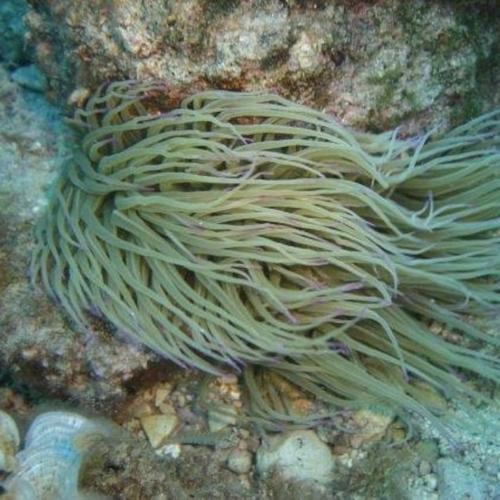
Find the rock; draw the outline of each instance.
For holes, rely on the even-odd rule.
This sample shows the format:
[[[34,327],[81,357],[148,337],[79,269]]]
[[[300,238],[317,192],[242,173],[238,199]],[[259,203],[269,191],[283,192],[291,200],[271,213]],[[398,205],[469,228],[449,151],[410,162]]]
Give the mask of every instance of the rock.
[[[179,457],[181,453],[181,445],[177,443],[171,443],[173,444],[168,444],[159,448],[156,449],[156,454],[163,457],[169,457],[175,459]]]
[[[155,406],[159,408],[163,404],[164,404],[171,391],[171,387],[164,385],[159,387],[158,387],[155,394]]]
[[[419,467],[419,474],[421,474],[423,476],[431,473],[432,469],[431,465],[428,461],[424,460],[420,462]]]
[[[140,420],[142,427],[151,445],[155,448],[157,448],[162,445],[167,438],[172,434],[178,423],[178,417],[174,414],[167,415],[163,414],[161,415],[150,415],[142,417]]]
[[[127,412],[128,415],[133,418],[140,419],[146,416],[152,415],[154,412],[151,402],[146,401],[142,399],[137,399],[128,407]]]
[[[435,474],[429,473],[424,476],[424,483],[426,486],[428,490],[433,491],[436,489],[437,485],[437,478]]]
[[[437,474],[439,494],[440,498],[447,499],[459,499],[480,500],[487,498],[488,482],[476,471],[453,460],[448,458],[443,458],[437,461]]]
[[[273,468],[277,467],[285,478],[300,481],[311,481],[323,484],[331,480],[334,467],[334,459],[328,446],[318,438],[315,432],[308,430],[290,432],[271,438],[269,445],[263,444],[257,452],[256,461],[257,470],[261,474],[265,474]]]
[[[20,443],[20,437],[18,428],[16,423],[12,417],[4,411],[0,410],[0,472],[10,472],[15,469],[16,463],[15,455],[18,450]]]
[[[33,223],[45,209],[48,186],[52,183],[54,175],[71,151],[72,146],[71,135],[58,109],[48,103],[40,93],[20,91],[19,85],[11,80],[11,72],[0,69],[0,314],[0,365],[7,368],[6,376],[13,377],[17,384],[28,386],[31,393],[38,393],[50,398],[56,397],[92,406],[97,401],[123,401],[129,397],[130,380],[143,374],[151,362],[158,362],[165,367],[169,366],[150,350],[110,334],[108,326],[102,322],[92,320],[92,331],[75,331],[61,309],[30,284],[27,271],[33,239]],[[4,4],[0,0],[0,11]],[[2,35],[0,28],[0,48]]]
[[[12,74],[12,79],[17,83],[23,87],[33,91],[40,92],[44,92],[46,88],[46,79],[37,66],[33,65],[25,66],[16,69]]]
[[[24,0],[2,0],[0,3],[0,59],[9,65],[22,64],[27,59],[25,39],[26,31],[23,18],[29,8],[28,3]]]
[[[199,87],[245,90],[269,90],[320,109],[330,110],[346,124],[378,130],[405,124],[413,135],[427,126],[454,124],[493,106],[500,98],[496,77],[500,66],[498,32],[500,21],[492,2],[436,2],[397,0],[386,2],[330,2],[282,1],[208,2],[204,0],[149,0],[146,6],[135,0],[120,0],[100,9],[100,1],[72,2],[65,0],[38,0],[29,2],[32,9],[25,16],[31,53],[48,77],[53,96],[63,102],[74,89],[96,87],[104,81],[127,78],[142,80],[152,78],[168,82],[172,96],[186,94]]]
[[[247,450],[236,448],[232,450],[227,460],[227,465],[228,469],[238,474],[244,474],[248,473],[251,469],[252,465],[252,457],[251,453]]]
[[[363,444],[376,442],[382,438],[393,419],[393,415],[382,414],[373,412],[368,410],[359,410],[353,414],[353,420],[360,429],[349,439],[353,448],[358,448]]]

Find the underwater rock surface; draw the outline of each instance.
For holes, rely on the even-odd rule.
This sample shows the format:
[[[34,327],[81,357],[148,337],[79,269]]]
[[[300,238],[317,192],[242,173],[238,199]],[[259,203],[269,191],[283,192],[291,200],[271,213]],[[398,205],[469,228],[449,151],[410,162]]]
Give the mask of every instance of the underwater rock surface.
[[[7,66],[11,67],[29,62],[29,57],[24,37],[26,33],[25,25],[23,20],[24,16],[29,10],[28,3],[24,0],[3,0],[0,4],[0,58]]]
[[[406,444],[396,444],[406,436],[403,428],[390,425],[380,433],[355,430],[345,436],[340,430],[322,426],[317,433],[333,454],[336,484],[321,493],[271,475],[265,479],[255,473],[255,455],[262,445],[260,433],[239,428],[232,422],[220,437],[208,431],[210,416],[196,410],[197,386],[185,378],[174,379],[169,366],[157,364],[158,357],[112,335],[98,324],[89,336],[74,332],[54,304],[30,288],[25,271],[32,242],[32,224],[44,208],[46,188],[69,151],[59,113],[36,94],[23,91],[12,79],[10,70],[32,63],[32,53],[48,80],[48,97],[62,103],[71,93],[71,103],[81,102],[102,79],[155,76],[168,79],[174,99],[205,87],[249,90],[267,88],[334,114],[345,123],[378,130],[402,122],[413,133],[424,125],[460,122],[499,101],[499,15],[494,2],[483,1],[472,7],[469,2],[378,1],[327,2],[281,1],[260,2],[150,1],[145,9],[134,1],[106,2],[106,11],[95,1],[32,0],[28,17],[29,45],[21,17],[28,9],[26,2],[18,0],[0,2],[0,114],[0,338],[1,406],[14,416],[12,400],[3,396],[6,385],[21,387],[29,397],[54,395],[77,402],[118,400],[132,396],[140,410],[123,425],[133,430],[133,438],[107,450],[102,468],[98,463],[85,479],[85,490],[101,483],[113,498],[228,498],[233,499],[302,498],[408,498],[412,500],[435,500],[456,491],[492,498],[500,497],[498,410],[491,406],[483,424],[484,408],[461,417],[472,425],[454,434],[460,453],[430,428]],[[168,415],[174,407],[181,429],[196,444],[175,444],[178,456],[159,456],[141,433],[139,414],[155,415],[161,403]],[[151,388],[161,378],[180,385],[160,403],[151,398]],[[371,435],[391,441],[391,446],[366,443]],[[230,432],[240,440],[229,448],[223,440]],[[129,384],[138,377],[144,377],[142,385]],[[113,419],[123,419],[123,412],[111,413]],[[339,423],[349,427],[349,416]],[[17,440],[8,438],[9,450]]]
[[[103,10],[101,1],[71,2],[64,0],[42,0],[33,3],[26,22],[36,61],[48,77],[51,97],[65,100],[75,89],[80,96],[83,88],[93,89],[103,81],[129,78],[142,80],[153,78],[164,80],[173,87],[171,92],[185,95],[204,88],[243,90],[267,89],[318,108],[326,108],[348,124],[380,130],[406,123],[414,133],[425,124],[445,126],[451,121],[456,124],[499,102],[498,77],[500,66],[498,32],[500,16],[494,2],[440,2],[398,0],[337,2],[308,2],[291,0],[210,2],[205,0],[174,1],[150,0],[146,6],[133,0],[107,3]]]
[[[82,335],[71,330],[66,322],[41,294],[33,294],[26,267],[32,240],[32,222],[44,208],[46,201],[46,190],[68,150],[67,133],[58,110],[47,103],[40,94],[26,91],[10,79],[10,74],[0,65],[0,338],[2,345],[0,352],[0,367],[20,385],[27,383],[34,392],[37,388],[46,394],[75,398],[80,401],[124,397],[126,383],[144,369],[156,356],[129,342],[124,342],[112,337],[101,327],[96,326],[97,335]]]

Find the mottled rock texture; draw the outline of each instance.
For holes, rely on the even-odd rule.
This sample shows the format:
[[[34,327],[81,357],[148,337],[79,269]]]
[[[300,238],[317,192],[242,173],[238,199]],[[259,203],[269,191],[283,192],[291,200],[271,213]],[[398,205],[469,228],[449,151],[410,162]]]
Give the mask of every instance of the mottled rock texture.
[[[47,94],[53,102],[64,103],[73,92],[73,102],[103,81],[122,78],[159,78],[167,81],[174,94],[183,95],[201,88],[270,89],[290,98],[327,110],[354,127],[380,130],[404,123],[410,133],[436,125],[449,126],[500,103],[500,16],[495,1],[468,2],[464,0],[295,1],[123,0],[32,0],[23,26],[22,15],[27,8],[23,0],[0,1],[0,58],[8,71],[35,62],[47,78]],[[155,355],[114,337],[100,325],[86,335],[73,330],[58,307],[28,284],[27,266],[32,240],[32,228],[45,199],[45,190],[69,150],[57,110],[12,82],[10,74],[0,67],[0,367],[1,383],[12,385],[28,396],[58,397],[74,403],[121,399],[129,392],[143,393],[142,386],[173,373]],[[443,486],[429,485],[436,469],[437,453],[419,453],[418,446],[376,448],[367,455],[363,448],[354,449],[333,430],[337,484],[323,495],[273,476],[263,483],[251,474],[245,482],[228,467],[230,449],[213,450],[207,446],[183,446],[180,459],[159,458],[145,441],[128,440],[105,451],[86,477],[88,488],[97,483],[114,498],[305,498],[382,497],[432,498]],[[498,477],[498,447],[493,436],[473,428],[477,435],[465,442],[465,466],[487,474],[492,481]],[[30,404],[3,395],[12,389],[0,388],[0,404],[25,414]],[[441,451],[441,456],[457,458],[455,450]],[[185,424],[190,413],[179,414]]]
[[[69,154],[69,141],[57,109],[47,104],[40,94],[25,91],[9,78],[9,74],[0,65],[0,380],[6,379],[18,387],[29,386],[32,395],[37,394],[93,403],[102,400],[121,399],[127,395],[127,383],[145,369],[156,356],[129,342],[124,342],[109,333],[101,324],[86,335],[73,330],[61,311],[43,292],[37,291],[30,285],[28,272],[33,224],[46,202],[46,190],[64,157]]]
[[[423,125],[448,127],[499,102],[500,46],[497,34],[500,24],[500,14],[493,1],[474,2],[425,0],[331,1],[272,0],[266,1],[153,0],[146,2],[123,0],[72,2],[65,0],[31,0],[32,9],[26,18],[30,41],[37,62],[49,78],[50,91],[53,99],[64,99],[77,88],[93,88],[103,81],[128,78],[138,79],[157,78],[168,81],[173,92],[188,93],[200,88],[271,89],[283,95],[329,111],[351,125],[379,130],[405,123],[409,132],[416,132]]]
[[[26,49],[25,38],[25,27],[22,19],[28,10],[28,3],[24,0],[2,0],[0,3],[0,60],[9,67],[13,67],[24,64],[29,61],[29,55]]]

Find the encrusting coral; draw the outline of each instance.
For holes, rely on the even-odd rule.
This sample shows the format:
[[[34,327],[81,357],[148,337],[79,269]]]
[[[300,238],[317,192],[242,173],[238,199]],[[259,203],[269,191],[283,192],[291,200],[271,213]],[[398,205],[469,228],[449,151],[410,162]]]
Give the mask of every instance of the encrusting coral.
[[[53,187],[48,210],[37,226],[31,273],[83,329],[88,326],[88,313],[100,316],[171,360],[218,375],[227,367],[243,369],[253,417],[264,423],[295,421],[265,373],[277,374],[338,408],[383,402],[401,410],[422,411],[416,380],[422,380],[448,395],[475,393],[459,381],[453,369],[465,369],[498,382],[500,378],[500,363],[497,357],[448,342],[428,328],[434,321],[464,336],[498,346],[499,340],[475,326],[474,317],[495,319],[499,309],[500,241],[500,110],[484,115],[438,138],[398,139],[397,131],[376,135],[348,131],[325,114],[270,94],[206,91],[185,99],[177,109],[171,109],[167,91],[158,83],[118,82],[102,87],[71,120],[82,139]]]

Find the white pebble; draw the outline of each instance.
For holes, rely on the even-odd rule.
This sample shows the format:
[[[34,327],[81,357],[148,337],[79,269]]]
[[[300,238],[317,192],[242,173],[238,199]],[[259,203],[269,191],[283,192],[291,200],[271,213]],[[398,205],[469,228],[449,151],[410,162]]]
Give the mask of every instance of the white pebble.
[[[303,430],[305,431],[296,431],[273,437],[268,445],[264,444],[258,449],[256,460],[257,469],[261,474],[265,474],[276,466],[285,478],[300,481],[311,481],[324,484],[331,480],[334,467],[334,459],[328,446],[318,438],[313,431]]]
[[[227,460],[227,466],[229,470],[238,474],[244,474],[248,473],[251,469],[252,465],[252,456],[250,452],[246,450],[235,448],[230,454]]]
[[[142,417],[140,420],[142,427],[149,441],[153,448],[157,448],[164,443],[165,440],[172,434],[178,423],[178,417],[174,414],[164,414],[160,415],[150,415]]]

